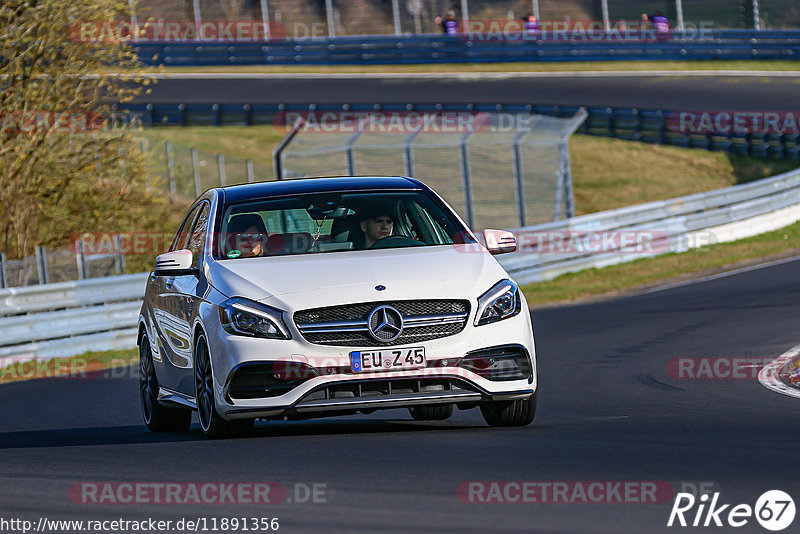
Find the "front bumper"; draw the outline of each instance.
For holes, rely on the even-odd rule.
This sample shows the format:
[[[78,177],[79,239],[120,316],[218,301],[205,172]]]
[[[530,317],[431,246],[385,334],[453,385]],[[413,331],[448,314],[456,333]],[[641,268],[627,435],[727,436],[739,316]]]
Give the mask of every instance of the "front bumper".
[[[227,419],[295,417],[299,418],[320,415],[334,415],[382,409],[441,404],[473,405],[482,401],[523,399],[532,395],[537,389],[535,350],[530,316],[524,311],[516,316],[493,324],[476,327],[470,323],[458,335],[397,347],[424,346],[428,365],[425,369],[363,373],[353,373],[350,369],[350,352],[360,348],[310,344],[297,333],[292,340],[268,340],[229,335],[216,323],[206,324],[214,371],[218,414]],[[278,362],[315,369],[315,375],[282,394],[269,397],[249,398],[231,398],[228,389],[234,372],[242,366],[263,362]],[[490,380],[471,370],[457,366],[467,354],[499,346],[516,346],[528,354],[530,365],[529,377],[517,380]]]
[[[343,382],[334,382],[314,388],[293,405],[270,407],[232,407],[227,409],[225,416],[230,419],[243,418],[274,418],[278,417],[299,418],[310,416],[340,415],[358,412],[367,413],[380,409],[400,408],[446,404],[456,404],[462,406],[471,406],[479,402],[490,400],[513,400],[529,398],[534,392],[532,388],[493,394],[480,390],[465,380],[453,377],[439,377],[435,380],[436,384],[431,384],[423,379],[397,378],[391,379],[352,380]],[[331,393],[341,393],[350,388],[359,389],[352,396],[342,397]],[[417,382],[417,387],[402,387],[409,386],[408,382]],[[439,389],[431,389],[430,386],[445,386]]]

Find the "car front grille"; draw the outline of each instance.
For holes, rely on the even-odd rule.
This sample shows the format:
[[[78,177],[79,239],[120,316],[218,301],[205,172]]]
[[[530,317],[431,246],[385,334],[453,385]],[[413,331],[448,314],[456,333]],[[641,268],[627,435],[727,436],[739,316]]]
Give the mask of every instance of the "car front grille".
[[[294,313],[294,321],[298,329],[306,340],[315,344],[361,347],[386,346],[421,342],[453,335],[462,331],[468,319],[470,309],[469,302],[464,300],[416,300],[363,303],[305,310]],[[390,306],[402,316],[403,330],[397,338],[388,341],[375,339],[370,332],[368,319],[373,310],[381,306]]]

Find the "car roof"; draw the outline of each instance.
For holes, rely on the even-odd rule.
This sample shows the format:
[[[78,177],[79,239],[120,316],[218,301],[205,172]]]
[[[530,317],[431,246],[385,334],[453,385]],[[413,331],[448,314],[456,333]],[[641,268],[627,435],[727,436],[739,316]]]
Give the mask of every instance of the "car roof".
[[[287,180],[253,183],[229,186],[222,188],[225,202],[233,202],[257,198],[321,192],[344,191],[352,191],[380,189],[421,189],[421,184],[413,179],[401,176],[357,176],[355,177],[325,177]]]

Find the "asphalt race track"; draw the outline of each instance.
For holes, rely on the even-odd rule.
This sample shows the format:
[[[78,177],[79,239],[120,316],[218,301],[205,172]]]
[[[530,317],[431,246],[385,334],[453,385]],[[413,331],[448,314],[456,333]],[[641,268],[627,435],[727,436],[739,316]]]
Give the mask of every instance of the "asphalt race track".
[[[795,110],[800,89],[800,76],[672,76],[650,75],[621,76],[617,75],[581,76],[567,73],[542,76],[493,76],[433,77],[357,75],[338,76],[332,75],[305,77],[298,75],[194,76],[190,74],[172,75],[156,83],[151,94],[140,98],[142,102],[165,103],[395,103],[519,103],[632,107],[678,110],[717,111],[778,111]]]
[[[681,483],[712,483],[723,503],[754,505],[758,495],[775,488],[800,496],[797,400],[770,392],[754,379],[671,379],[666,370],[668,361],[678,357],[774,358],[800,342],[800,262],[796,260],[699,283],[616,300],[533,312],[541,381],[539,412],[533,426],[520,429],[489,429],[476,411],[458,412],[451,420],[440,423],[414,423],[405,411],[396,410],[349,418],[257,425],[256,436],[237,440],[207,441],[196,427],[187,434],[150,435],[141,422],[136,378],[55,379],[0,386],[0,517],[67,519],[173,519],[183,517],[279,517],[282,532],[649,532],[686,530],[665,528],[673,500],[653,504],[631,503],[471,503],[458,500],[455,489],[464,481],[660,481],[679,489]],[[72,484],[91,481],[186,482],[281,482],[293,496],[294,484],[325,484],[325,502],[246,505],[81,504],[68,497]],[[737,532],[764,532],[753,519]]]

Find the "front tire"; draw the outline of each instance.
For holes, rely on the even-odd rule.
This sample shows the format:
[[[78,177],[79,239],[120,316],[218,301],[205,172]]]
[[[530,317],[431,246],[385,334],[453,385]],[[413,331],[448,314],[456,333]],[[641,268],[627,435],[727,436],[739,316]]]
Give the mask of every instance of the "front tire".
[[[535,416],[538,398],[538,388],[535,393],[527,399],[510,401],[502,401],[488,402],[480,405],[481,412],[487,424],[493,427],[510,427],[525,426],[530,424],[534,420]]]
[[[201,428],[204,434],[210,438],[237,437],[249,433],[253,426],[254,420],[250,419],[227,421],[220,416],[216,409],[213,373],[208,345],[204,334],[200,334],[196,342],[194,363],[195,367],[195,396]]]
[[[151,351],[150,343],[146,335],[143,335],[140,341],[140,395],[144,422],[151,432],[166,432],[185,431],[189,429],[191,424],[191,411],[186,409],[170,408],[161,405],[158,401],[158,394],[159,388]]]
[[[454,413],[455,405],[451,404],[449,405],[427,406],[410,407],[409,411],[413,419],[419,421],[432,421],[445,420],[451,417]]]

